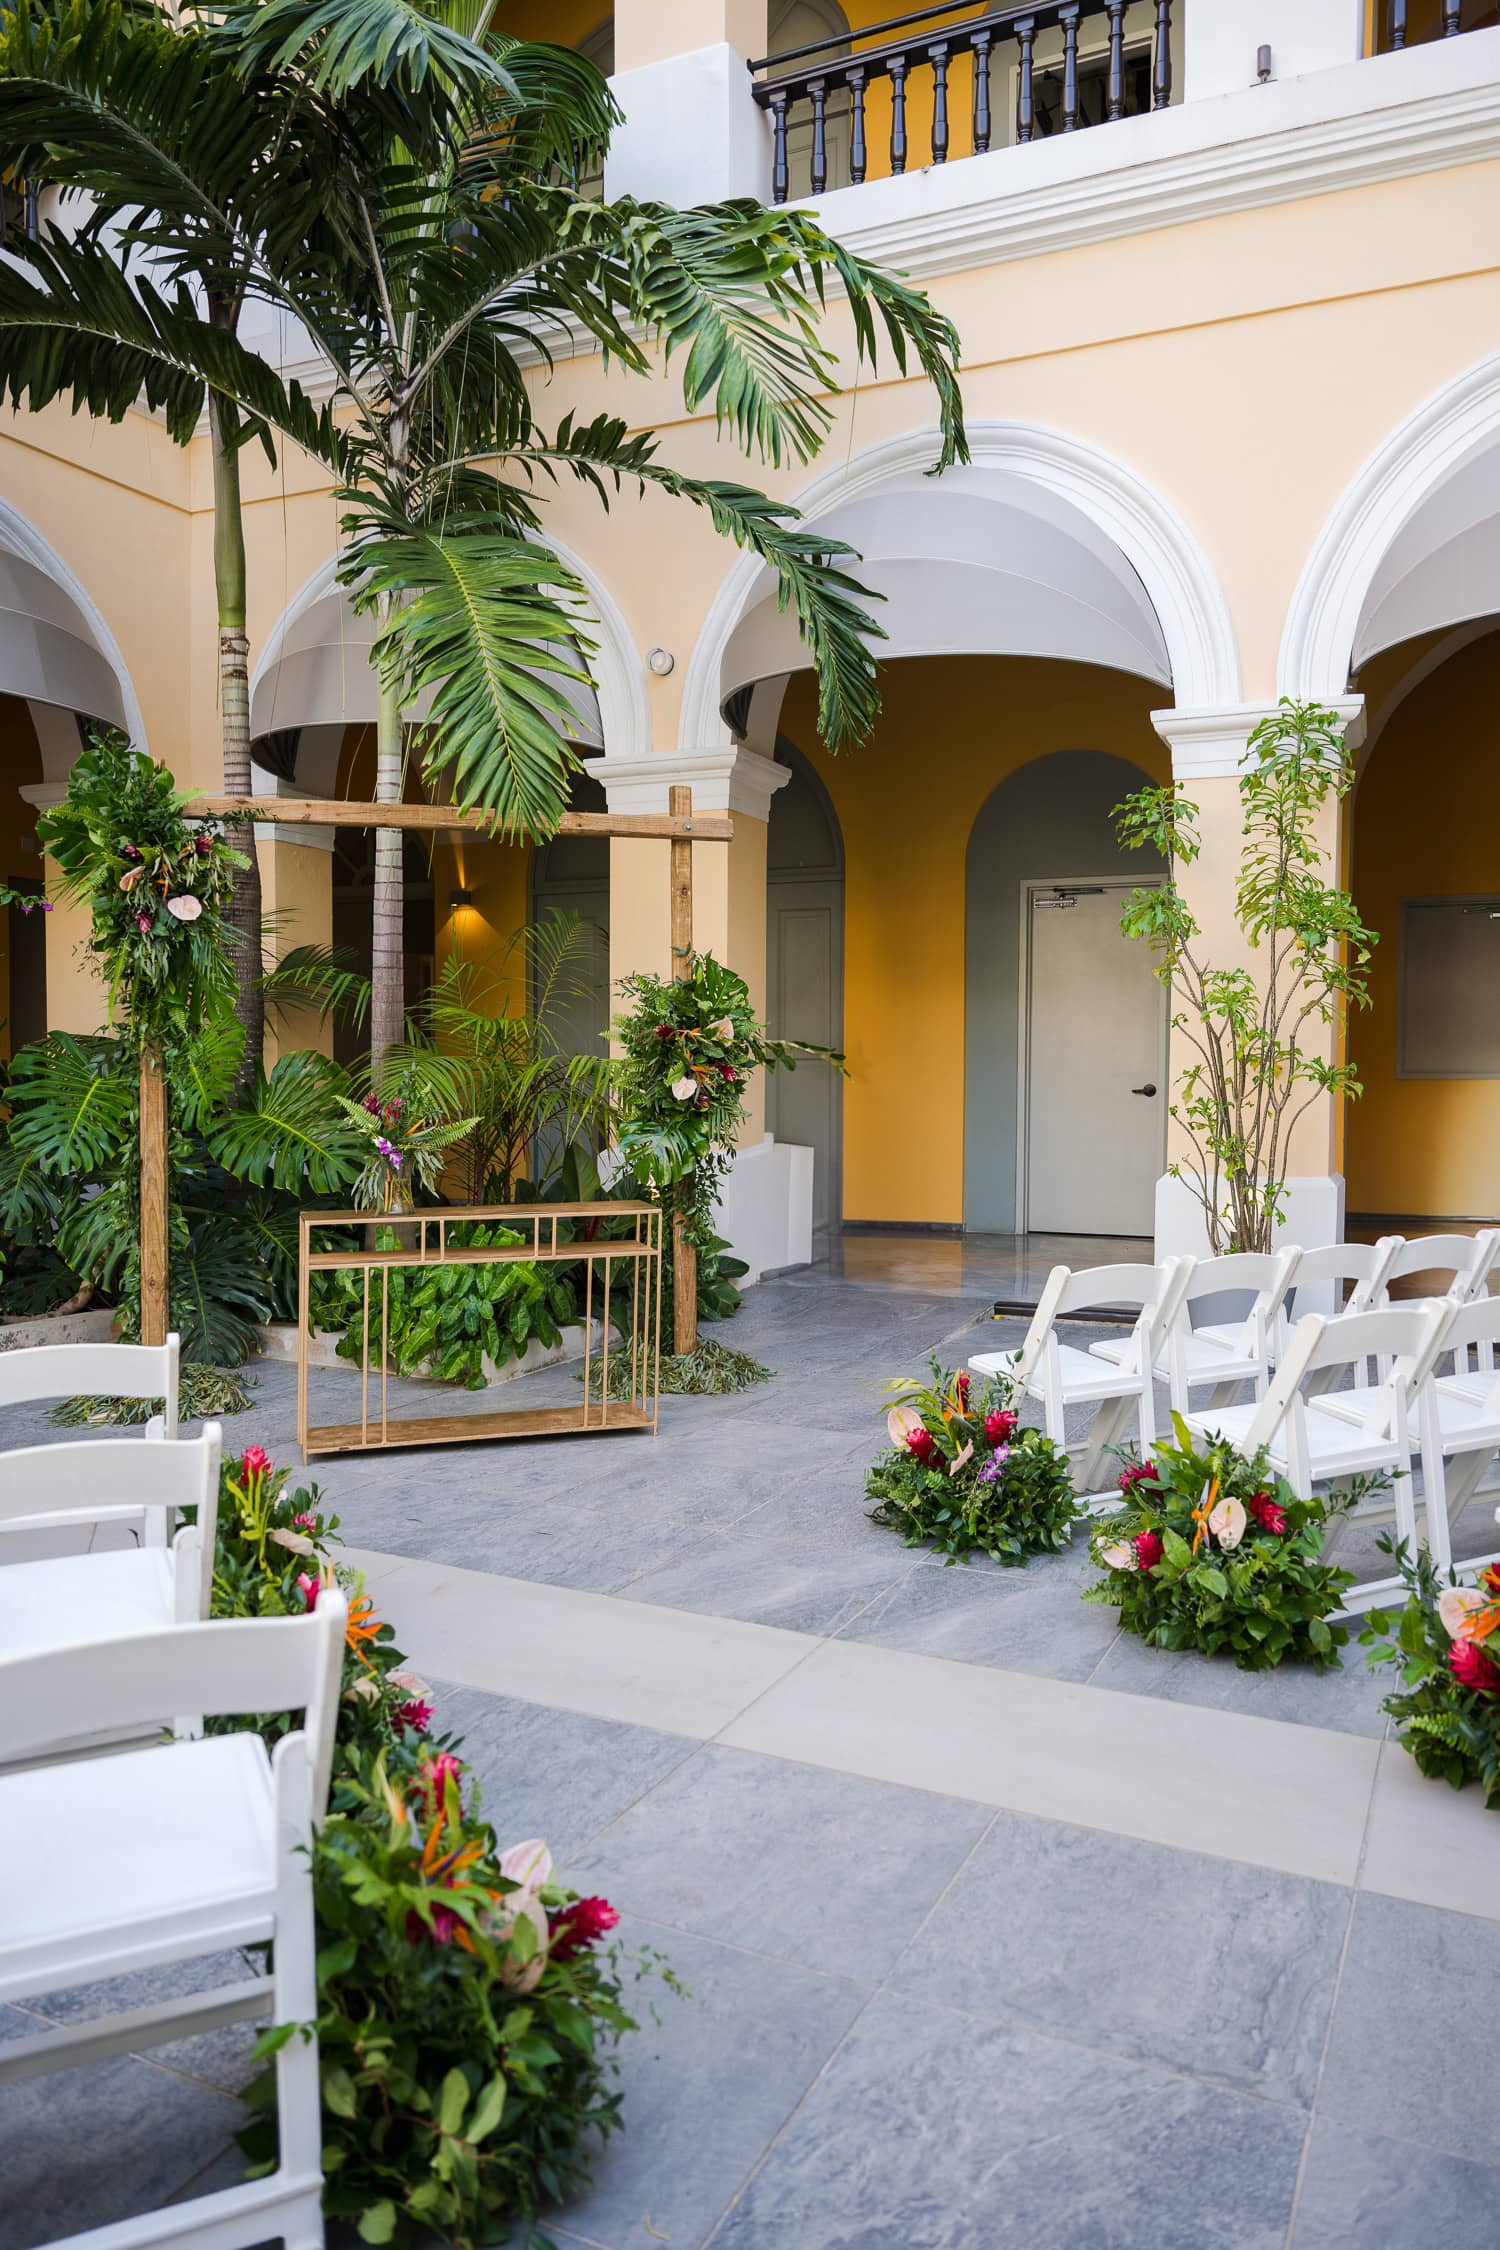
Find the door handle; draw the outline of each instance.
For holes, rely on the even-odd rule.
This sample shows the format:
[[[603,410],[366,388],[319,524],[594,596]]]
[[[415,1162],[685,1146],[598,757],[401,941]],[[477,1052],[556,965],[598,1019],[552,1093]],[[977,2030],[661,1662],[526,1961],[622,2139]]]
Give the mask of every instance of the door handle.
[[[1149,1097],[1154,1097],[1157,1092],[1157,1087],[1153,1082],[1131,1089],[1134,1095]]]

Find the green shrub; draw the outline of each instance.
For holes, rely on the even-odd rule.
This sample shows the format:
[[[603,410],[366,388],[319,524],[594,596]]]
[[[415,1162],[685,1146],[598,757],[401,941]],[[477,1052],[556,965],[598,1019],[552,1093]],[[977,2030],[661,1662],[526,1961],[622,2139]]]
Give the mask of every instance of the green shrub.
[[[1370,1479],[1340,1502],[1298,1498],[1286,1481],[1270,1474],[1263,1453],[1250,1462],[1221,1442],[1196,1447],[1183,1421],[1174,1415],[1178,1444],[1158,1446],[1153,1461],[1128,1465],[1121,1476],[1122,1507],[1095,1525],[1090,1542],[1091,1558],[1106,1574],[1084,1592],[1085,1600],[1118,1608],[1122,1628],[1163,1649],[1232,1654],[1242,1669],[1268,1669],[1290,1659],[1322,1670],[1337,1663],[1349,1630],[1328,1622],[1354,1577],[1320,1560],[1327,1523],[1374,1485]]]
[[[383,1339],[381,1289],[373,1282],[369,1294],[368,1336],[371,1365],[379,1365],[383,1341],[393,1370],[404,1377],[422,1372],[476,1390],[486,1388],[485,1358],[497,1366],[522,1355],[533,1341],[550,1348],[559,1343],[562,1329],[580,1318],[577,1293],[570,1270],[558,1263],[517,1262],[393,1267],[387,1270]],[[365,1351],[365,1277],[359,1269],[325,1270],[314,1275],[310,1303],[312,1322],[319,1329],[342,1329],[337,1355],[359,1366]],[[528,1237],[504,1226],[475,1222],[450,1226],[447,1239],[453,1247],[520,1247]],[[398,1248],[397,1231],[375,1229],[374,1249]]]
[[[1067,1548],[1078,1512],[1065,1454],[1038,1430],[1021,1428],[1010,1403],[1012,1387],[996,1378],[977,1386],[969,1375],[946,1372],[934,1356],[929,1385],[902,1378],[886,1387],[899,1400],[886,1417],[892,1443],[868,1471],[866,1490],[873,1502],[872,1520],[900,1530],[909,1546],[934,1545],[952,1563],[983,1551],[1005,1566],[1023,1566],[1032,1554]]]

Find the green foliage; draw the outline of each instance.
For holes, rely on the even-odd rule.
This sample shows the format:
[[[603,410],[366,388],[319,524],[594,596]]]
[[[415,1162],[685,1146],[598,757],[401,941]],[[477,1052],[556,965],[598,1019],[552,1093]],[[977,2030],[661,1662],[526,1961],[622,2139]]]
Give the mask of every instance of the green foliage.
[[[215,1616],[302,1616],[337,1575],[351,1597],[330,1810],[314,1848],[325,2211],[371,2243],[441,2239],[463,2245],[506,2239],[510,2225],[585,2185],[593,2143],[619,2126],[620,2098],[610,2083],[615,2046],[635,2025],[623,2004],[621,1957],[598,1944],[616,1918],[604,1900],[581,1900],[554,1878],[550,1854],[538,1839],[503,1852],[481,1814],[478,1787],[451,1745],[432,1738],[431,1690],[409,1672],[367,1594],[337,1566],[338,1519],[325,1514],[319,1488],[300,1489],[255,1446],[224,1465],[214,1577]],[[257,2043],[266,2070],[244,2096],[257,2115],[240,2139],[256,2173],[275,2161],[273,2056],[299,2027],[278,2024]],[[279,1713],[258,1723],[271,1743],[292,1723]],[[653,1954],[635,1959],[635,1974],[662,1969]]]
[[[521,1261],[492,1264],[392,1267],[386,1283],[387,1325],[382,1337],[380,1293],[371,1290],[368,1330],[371,1365],[378,1365],[383,1344],[392,1370],[404,1376],[423,1373],[476,1390],[486,1388],[485,1360],[497,1366],[522,1355],[533,1341],[551,1349],[560,1341],[560,1330],[579,1319],[576,1290],[569,1270],[557,1264]],[[365,1307],[363,1274],[336,1268],[313,1276],[311,1315],[318,1329],[343,1328],[338,1355],[360,1365],[364,1355]],[[453,1247],[519,1247],[526,1237],[503,1226],[477,1223],[452,1225],[447,1238]],[[399,1247],[396,1230],[376,1229],[376,1249]]]
[[[796,1067],[796,1054],[825,1055],[828,1051],[769,1039],[754,1011],[745,981],[707,954],[693,957],[688,978],[678,981],[638,972],[620,983],[630,1011],[616,1019],[615,1030],[624,1051],[619,1068],[617,1145],[622,1159],[650,1193],[660,1196],[666,1216],[681,1215],[690,1240],[707,1251],[719,1240],[711,1228],[721,1185],[734,1156],[736,1130],[745,1115],[743,1092],[750,1072],[757,1067]]]
[[[1324,707],[1285,699],[1251,736],[1240,781],[1243,846],[1235,894],[1236,923],[1258,966],[1214,968],[1196,947],[1201,930],[1182,893],[1179,872],[1198,858],[1197,808],[1174,788],[1141,790],[1115,809],[1119,841],[1130,850],[1148,846],[1167,860],[1168,881],[1132,891],[1121,920],[1124,933],[1149,945],[1172,1008],[1172,1028],[1193,1058],[1179,1079],[1170,1111],[1191,1140],[1192,1154],[1169,1169],[1187,1179],[1202,1206],[1214,1251],[1269,1251],[1283,1209],[1291,1140],[1298,1117],[1322,1095],[1355,1099],[1362,1090],[1353,1062],[1333,1060],[1350,1010],[1369,1006],[1368,967],[1376,935],[1361,922],[1350,895],[1324,879],[1330,855],[1320,840],[1329,809],[1352,790],[1356,773],[1337,715]]]
[[[269,1075],[261,1068],[238,1108],[227,1110],[208,1130],[208,1144],[216,1160],[235,1177],[258,1186],[271,1186],[297,1198],[318,1198],[349,1191],[364,1159],[366,1136],[348,1119],[340,1103],[349,1090],[349,1079],[339,1065],[312,1049],[281,1054]]]
[[[1345,1625],[1330,1622],[1354,1576],[1319,1559],[1328,1523],[1378,1483],[1367,1479],[1339,1500],[1301,1499],[1268,1469],[1264,1454],[1248,1461],[1223,1442],[1195,1443],[1185,1424],[1174,1415],[1177,1443],[1158,1446],[1152,1462],[1128,1464],[1121,1476],[1122,1507],[1096,1524],[1090,1538],[1091,1560],[1106,1573],[1082,1598],[1119,1609],[1121,1627],[1160,1649],[1231,1653],[1240,1669],[1270,1669],[1286,1661],[1305,1662],[1320,1671],[1336,1664],[1349,1636]]]
[[[872,1465],[865,1483],[873,1520],[901,1531],[908,1546],[933,1546],[952,1564],[982,1551],[1006,1567],[1023,1567],[1033,1554],[1068,1548],[1078,1511],[1065,1454],[1038,1430],[1021,1427],[1011,1404],[1013,1386],[994,1376],[977,1385],[968,1374],[944,1370],[934,1354],[929,1383],[899,1378],[885,1387],[897,1403],[886,1416],[891,1445]]]
[[[1444,1584],[1428,1551],[1421,1548],[1414,1560],[1403,1543],[1383,1535],[1378,1545],[1393,1556],[1408,1593],[1401,1611],[1372,1610],[1360,1638],[1372,1666],[1397,1666],[1401,1684],[1385,1698],[1383,1707],[1396,1721],[1399,1739],[1425,1776],[1446,1780],[1455,1790],[1477,1781],[1489,1809],[1500,1811],[1500,1672],[1494,1661],[1500,1649],[1500,1568],[1481,1572],[1479,1589],[1465,1588],[1455,1601],[1456,1572]],[[1466,1685],[1454,1674],[1454,1653],[1468,1639],[1482,1660],[1474,1663],[1475,1686]],[[1449,1631],[1439,1606],[1447,1606],[1462,1634]]]
[[[179,1372],[178,1414],[181,1422],[225,1417],[247,1411],[253,1404],[251,1389],[229,1372],[216,1367],[182,1363]],[[60,1427],[115,1426],[141,1426],[162,1410],[164,1401],[84,1394],[69,1400],[51,1410],[48,1421]]]

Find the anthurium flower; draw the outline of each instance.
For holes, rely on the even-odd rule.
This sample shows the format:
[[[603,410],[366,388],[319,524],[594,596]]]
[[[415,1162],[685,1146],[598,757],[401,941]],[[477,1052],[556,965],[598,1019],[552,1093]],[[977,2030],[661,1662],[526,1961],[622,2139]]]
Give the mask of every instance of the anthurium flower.
[[[950,1478],[957,1477],[973,1457],[973,1443],[969,1440],[951,1461],[948,1468]]]
[[[680,1101],[688,1101],[694,1099],[698,1092],[698,1082],[693,1076],[685,1074],[672,1082],[670,1090],[673,1096]]]
[[[302,1534],[283,1528],[276,1528],[271,1531],[269,1539],[294,1553],[305,1556],[313,1554],[316,1550],[313,1540]]]
[[[1141,1567],[1134,1545],[1128,1539],[1109,1543],[1100,1549],[1100,1559],[1108,1568],[1122,1570],[1134,1570]]]
[[[1451,1640],[1472,1640],[1472,1615],[1485,1606],[1483,1595],[1476,1589],[1458,1586],[1446,1588],[1439,1597],[1437,1606],[1439,1618]]]
[[[1223,1551],[1230,1552],[1236,1549],[1243,1539],[1247,1525],[1247,1514],[1243,1503],[1231,1495],[1226,1495],[1217,1502],[1208,1517],[1209,1529]]]
[[[179,921],[185,923],[189,923],[199,919],[203,911],[202,900],[191,894],[182,894],[169,898],[166,902],[167,911]]]
[[[128,870],[119,882],[119,890],[128,896],[147,873],[147,865],[143,862]]]
[[[911,1407],[895,1406],[887,1414],[887,1429],[891,1444],[896,1447],[906,1444],[912,1431],[922,1427],[922,1417]]]
[[[725,1016],[713,1023],[708,1027],[711,1034],[722,1040],[732,1040],[735,1036],[733,1023],[731,1018]]]
[[[519,1895],[535,1895],[550,1880],[553,1869],[553,1860],[548,1845],[541,1838],[532,1838],[509,1848],[499,1856],[499,1871],[504,1879],[519,1886]]]

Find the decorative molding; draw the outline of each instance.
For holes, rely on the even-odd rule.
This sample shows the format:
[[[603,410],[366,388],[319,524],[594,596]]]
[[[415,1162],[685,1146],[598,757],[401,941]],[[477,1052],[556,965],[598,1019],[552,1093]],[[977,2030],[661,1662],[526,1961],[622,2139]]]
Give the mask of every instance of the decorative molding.
[[[1238,778],[1249,739],[1257,726],[1277,712],[1279,704],[1262,702],[1209,709],[1164,709],[1152,713],[1152,724],[1171,750],[1173,781]],[[1364,696],[1345,696],[1327,701],[1341,721],[1344,737],[1351,750],[1357,749],[1364,735]]]
[[[791,770],[741,746],[725,745],[701,751],[669,751],[632,759],[608,756],[591,764],[590,773],[605,786],[609,812],[665,814],[669,810],[668,791],[673,785],[692,788],[694,812],[743,814],[767,822],[773,796],[792,779]]]
[[[1500,440],[1500,353],[1487,358],[1427,399],[1372,453],[1346,489],[1317,537],[1290,604],[1280,652],[1277,678],[1282,693],[1331,701],[1346,689],[1361,614],[1373,579],[1393,540],[1422,501],[1442,483]]]
[[[1069,501],[1112,538],[1136,571],[1156,611],[1170,659],[1174,693],[1190,706],[1222,708],[1235,702],[1241,687],[1234,625],[1221,586],[1203,550],[1174,509],[1123,463],[1075,436],[1025,423],[981,421],[968,426],[972,465],[1026,479]],[[690,740],[728,742],[719,706],[724,654],[764,567],[750,555],[740,555],[726,574],[700,632],[684,682],[682,731]],[[815,523],[839,505],[906,473],[928,470],[938,450],[938,432],[930,428],[907,432],[868,449],[814,480],[795,499],[806,523]]]
[[[39,811],[51,809],[63,802],[68,794],[68,784],[64,781],[46,781],[34,784],[17,785],[17,794],[26,802]]]

